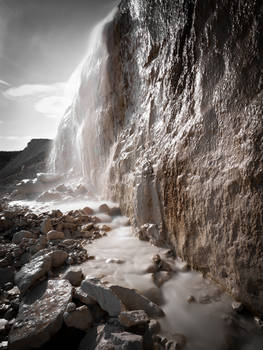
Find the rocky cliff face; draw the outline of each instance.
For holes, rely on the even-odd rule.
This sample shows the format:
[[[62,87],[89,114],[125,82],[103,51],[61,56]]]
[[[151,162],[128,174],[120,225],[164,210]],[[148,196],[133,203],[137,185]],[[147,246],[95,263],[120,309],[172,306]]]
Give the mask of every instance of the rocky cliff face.
[[[228,291],[258,313],[263,314],[263,264],[262,217],[263,209],[263,74],[263,5],[261,0],[212,0],[208,2],[200,0],[123,0],[114,21],[105,28],[109,54],[107,80],[112,92],[108,97],[111,101],[111,108],[105,116],[101,128],[103,132],[105,152],[112,148],[108,182],[110,196],[119,201],[124,212],[134,219],[135,226],[139,227],[147,223],[153,224],[148,232],[154,241],[168,241],[174,246],[178,254],[192,266],[208,274]]]

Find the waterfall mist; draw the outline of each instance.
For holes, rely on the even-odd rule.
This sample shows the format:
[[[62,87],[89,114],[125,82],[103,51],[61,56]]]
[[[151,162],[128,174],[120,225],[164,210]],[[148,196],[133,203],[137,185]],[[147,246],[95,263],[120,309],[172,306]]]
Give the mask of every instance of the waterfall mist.
[[[111,93],[111,89],[108,82],[108,76],[107,65],[109,57],[106,40],[107,32],[107,26],[112,20],[116,12],[115,8],[106,18],[96,25],[89,37],[87,53],[85,57],[69,79],[66,94],[68,102],[68,106],[59,126],[50,158],[50,171],[66,177],[68,182],[80,183],[84,183],[96,188],[96,192],[100,192],[103,186],[104,180],[103,174],[107,160],[103,138],[99,136],[102,134],[102,122],[110,107],[109,101]]]

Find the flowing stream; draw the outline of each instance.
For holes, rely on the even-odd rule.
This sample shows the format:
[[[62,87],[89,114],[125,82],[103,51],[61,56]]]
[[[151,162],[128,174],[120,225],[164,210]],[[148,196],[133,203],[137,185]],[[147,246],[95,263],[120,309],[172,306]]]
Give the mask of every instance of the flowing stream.
[[[95,256],[75,269],[81,267],[85,276],[101,278],[101,281],[136,289],[162,307],[165,313],[165,317],[160,319],[161,329],[161,334],[169,339],[175,339],[182,333],[186,339],[185,350],[220,350],[224,349],[255,350],[261,350],[263,345],[263,337],[260,329],[252,317],[234,312],[231,305],[233,300],[229,295],[225,294],[212,282],[206,279],[199,273],[188,269],[186,264],[179,259],[175,259],[168,254],[169,250],[165,248],[159,248],[147,242],[139,240],[133,233],[127,217],[123,216],[111,217],[98,211],[99,206],[103,203],[107,203],[111,208],[117,204],[109,201],[103,201],[84,199],[82,201],[45,203],[37,202],[18,201],[11,204],[26,206],[37,213],[59,209],[65,213],[71,210],[80,209],[88,205],[94,210],[94,214],[101,219],[102,223],[112,228],[107,234],[108,235],[85,245],[89,256]],[[171,278],[165,282],[159,287],[153,282],[152,273],[146,271],[152,263],[152,258],[157,254],[172,267]],[[190,296],[194,298],[192,302],[188,300]]]

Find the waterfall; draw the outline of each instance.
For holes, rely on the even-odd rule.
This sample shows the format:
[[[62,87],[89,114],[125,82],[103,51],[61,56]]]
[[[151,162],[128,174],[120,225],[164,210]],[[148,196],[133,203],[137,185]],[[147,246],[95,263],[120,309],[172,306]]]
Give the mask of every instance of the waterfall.
[[[65,175],[68,179],[82,182],[89,183],[98,188],[103,181],[103,169],[105,168],[106,156],[103,144],[103,138],[100,137],[102,130],[101,122],[107,113],[109,106],[109,97],[111,93],[108,81],[108,77],[107,64],[109,56],[107,45],[107,27],[112,20],[116,12],[115,8],[105,19],[96,25],[89,38],[87,52],[84,59],[74,72],[70,78],[67,85],[67,90],[68,106],[60,123],[50,158],[50,170],[61,175]]]

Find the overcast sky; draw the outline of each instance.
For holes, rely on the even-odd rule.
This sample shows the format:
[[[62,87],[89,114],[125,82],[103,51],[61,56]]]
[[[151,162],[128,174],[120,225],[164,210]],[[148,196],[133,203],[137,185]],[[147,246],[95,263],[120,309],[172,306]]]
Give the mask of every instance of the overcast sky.
[[[31,138],[54,138],[63,104],[64,85],[85,54],[89,32],[95,24],[106,16],[118,1],[114,0],[0,0],[0,150],[16,150],[24,148]]]

